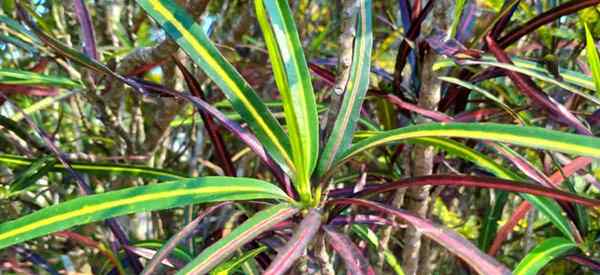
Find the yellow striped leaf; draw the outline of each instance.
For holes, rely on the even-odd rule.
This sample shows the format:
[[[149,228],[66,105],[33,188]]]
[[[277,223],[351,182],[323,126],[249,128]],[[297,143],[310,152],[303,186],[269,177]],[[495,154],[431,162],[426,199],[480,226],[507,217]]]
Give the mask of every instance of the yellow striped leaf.
[[[513,272],[513,274],[520,275],[533,275],[538,274],[539,271],[551,261],[561,255],[577,247],[577,246],[574,242],[558,237],[554,237],[545,240],[538,245],[522,259]]]
[[[257,213],[253,216],[237,227],[223,238],[207,248],[191,262],[187,264],[184,268],[177,272],[177,275],[190,274],[206,274],[213,268],[218,265],[221,261],[225,260],[245,244],[251,241],[260,234],[278,223],[286,220],[297,213],[298,209],[291,207],[288,203],[284,203],[270,207]]]
[[[532,127],[491,123],[430,123],[401,128],[377,133],[356,143],[339,157],[337,161],[338,164],[363,151],[376,146],[412,139],[426,137],[445,137],[468,138],[496,141],[501,142],[529,147],[549,150],[583,156],[600,157],[600,138],[593,137],[561,132],[537,127]]]
[[[186,179],[152,185],[130,188],[82,197],[54,205],[17,219],[0,224],[0,249],[35,238],[76,226],[127,214],[172,208],[197,203],[236,200],[274,199],[284,201],[290,200],[284,192],[272,184],[259,180],[247,178],[213,177],[202,177],[204,178]]]
[[[307,201],[311,201],[310,177],[315,167],[318,154],[319,139],[319,125],[316,104],[310,75],[297,30],[287,1],[277,0],[255,0],[255,6],[258,20],[264,35],[266,44],[271,61],[277,85],[281,94],[291,147],[293,160],[296,168],[295,184],[301,197]]]
[[[289,140],[281,126],[256,93],[236,70],[223,56],[209,39],[200,26],[185,10],[173,1],[161,0],[137,0],[143,9],[156,20],[170,37],[174,39],[177,43],[226,95],[233,107],[244,119],[272,157],[283,169],[286,173],[293,175],[294,166],[290,154],[290,145]]]

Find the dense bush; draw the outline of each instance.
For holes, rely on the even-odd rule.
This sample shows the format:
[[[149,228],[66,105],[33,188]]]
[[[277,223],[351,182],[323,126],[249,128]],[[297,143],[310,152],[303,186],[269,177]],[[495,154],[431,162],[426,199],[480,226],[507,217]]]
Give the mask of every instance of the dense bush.
[[[22,1],[4,0],[0,14],[0,214],[0,273],[187,274],[471,274],[590,274],[600,271],[599,175],[600,139],[596,137],[600,123],[600,62],[595,37],[600,36],[600,0],[481,0],[395,0],[383,1],[361,0],[253,0]]]

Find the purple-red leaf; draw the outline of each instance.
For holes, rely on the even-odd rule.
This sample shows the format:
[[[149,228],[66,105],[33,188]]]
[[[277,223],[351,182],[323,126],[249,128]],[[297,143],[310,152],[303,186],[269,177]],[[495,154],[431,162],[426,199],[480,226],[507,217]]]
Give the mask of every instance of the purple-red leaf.
[[[437,54],[446,56],[452,58],[462,59],[467,58],[473,58],[477,59],[481,57],[481,52],[477,50],[469,49],[457,40],[451,38],[447,38],[447,33],[441,31],[437,31],[437,32],[429,36],[426,40],[429,45]]]
[[[586,157],[578,157],[570,162],[564,166],[558,171],[550,176],[549,179],[554,185],[560,185],[561,182],[564,181],[565,177],[569,177],[578,171],[590,165],[594,158]]]
[[[496,178],[454,175],[432,175],[434,176],[413,177],[386,184],[375,184],[367,185],[363,191],[358,193],[354,194],[351,189],[342,189],[332,190],[328,195],[332,197],[353,196],[363,196],[375,193],[394,191],[400,188],[429,185],[437,186],[441,185],[489,188],[521,193],[526,193],[534,195],[547,197],[562,201],[578,203],[585,206],[592,207],[600,206],[600,200],[586,198],[571,194],[566,192],[532,184]]]
[[[528,201],[523,201],[516,209],[512,214],[508,222],[503,225],[498,231],[494,240],[488,251],[488,255],[495,256],[497,252],[501,247],[502,243],[517,224],[519,220],[523,219],[529,210],[532,209],[532,205]]]
[[[498,231],[492,244],[488,251],[488,254],[494,256],[500,248],[503,242],[508,236],[508,235],[516,225],[519,220],[523,219],[529,210],[532,209],[532,205],[528,202],[524,201],[516,208],[508,222],[503,225]],[[592,159],[588,157],[579,157],[566,165],[549,177],[550,182],[554,186],[559,186],[565,179],[591,163]]]
[[[55,270],[53,266],[49,264],[47,260],[41,256],[34,252],[29,249],[22,246],[14,246],[13,249],[15,252],[23,258],[35,265],[41,268],[51,275],[59,275],[59,273]]]
[[[75,11],[79,22],[81,26],[81,30],[84,42],[84,52],[91,58],[98,61],[98,56],[96,47],[95,42],[94,29],[91,22],[91,18],[87,8],[82,0],[75,0],[74,3]]]
[[[569,260],[580,265],[586,266],[590,268],[596,272],[600,272],[600,262],[597,261],[590,258],[586,256],[580,255],[570,255],[565,257]]]
[[[516,87],[534,102],[540,105],[546,109],[552,114],[563,119],[567,124],[576,129],[578,133],[586,135],[592,135],[590,130],[585,127],[576,117],[561,104],[543,92],[529,77],[511,70],[505,70],[510,79],[512,80]],[[491,52],[495,55],[497,60],[502,63],[513,64],[510,58],[502,49],[491,36],[487,35],[486,38],[486,42]]]
[[[411,5],[409,0],[399,0],[399,7],[402,24],[402,26],[406,33],[409,28],[410,30],[411,22]]]
[[[156,256],[157,252],[156,251],[152,249],[132,246],[127,245],[123,247],[128,251],[145,259],[151,259]],[[161,259],[160,263],[161,263],[166,266],[173,268],[177,267],[178,268],[182,268],[185,264],[177,260],[178,259],[170,258],[166,257],[166,258]]]
[[[459,122],[472,122],[481,121],[488,117],[492,116],[496,116],[504,110],[497,108],[485,108],[483,109],[479,109],[471,111],[463,112],[459,114],[454,117],[454,121]]]
[[[501,10],[505,10],[507,5],[511,3],[510,11],[499,20],[496,23],[491,31],[491,36],[495,39],[497,39],[508,25],[512,16],[517,9],[519,5],[519,1],[515,2],[509,1],[505,1],[501,9]]]
[[[350,238],[345,235],[341,234],[337,232],[330,226],[323,226],[326,233],[328,242],[331,246],[343,259],[348,273],[356,275],[370,275],[375,273],[371,266],[358,247],[352,242]]]
[[[354,215],[350,216],[341,216],[333,218],[329,223],[331,225],[337,225],[335,226],[350,224],[365,224],[378,225],[397,226],[396,223],[385,218],[375,215]]]
[[[16,105],[9,101],[4,95],[0,93],[0,98],[3,98],[11,104],[13,108],[23,115],[23,117],[27,123],[42,139],[46,146],[49,150],[63,166],[70,176],[72,176],[77,184],[80,195],[90,195],[94,193],[93,189],[89,185],[79,173],[72,168],[70,161],[67,157],[54,143],[47,133],[34,122],[29,115],[28,115]],[[117,220],[111,218],[111,219],[104,220],[107,226],[115,236],[115,237],[121,245],[128,245],[130,241]],[[126,250],[127,259],[136,273],[142,270],[141,264],[136,257]]]
[[[91,70],[96,73],[113,77],[118,80],[131,87],[136,91],[141,93],[140,87],[132,80],[114,72],[105,65],[92,58],[91,58],[84,54],[65,45],[58,40],[43,32],[30,17],[26,10],[17,1],[17,14],[40,40],[46,45],[52,49],[58,54]]]
[[[506,158],[513,164],[529,178],[537,182],[543,186],[550,188],[555,187],[559,187],[559,185],[553,185],[546,175],[540,171],[534,166],[526,159],[515,151],[511,150],[508,146],[496,143],[490,142],[484,143],[497,151]]]
[[[332,86],[335,85],[335,75],[330,71],[312,62],[308,64],[311,71],[314,74],[326,82],[327,84]]]
[[[467,240],[453,231],[442,226],[438,225],[400,209],[396,209],[379,203],[360,199],[336,199],[328,201],[329,204],[341,204],[346,205],[350,204],[367,207],[373,210],[398,217],[410,224],[425,235],[438,243],[459,257],[480,274],[496,274],[500,275],[507,274],[512,274],[510,270],[490,256],[483,253],[477,247]]]
[[[402,71],[407,61],[408,56],[411,50],[411,46],[409,45],[409,41],[414,41],[420,33],[420,26],[427,16],[431,11],[436,0],[429,0],[424,9],[419,12],[417,17],[413,20],[405,38],[400,45],[397,56],[396,57],[394,73],[394,87],[396,92],[401,92]],[[415,3],[413,7],[413,17],[416,11],[420,10],[420,4]]]
[[[270,275],[285,274],[292,265],[302,254],[307,246],[313,239],[321,224],[321,215],[319,211],[315,209],[311,209],[306,216],[301,222],[293,236],[281,250],[263,274],[266,275]]]
[[[227,149],[222,136],[217,126],[210,115],[205,111],[200,109],[199,112],[210,139],[215,148],[216,154],[222,164],[225,175],[234,177],[236,176],[235,169],[231,160],[231,157]],[[192,95],[206,101],[201,85],[180,61],[175,58],[173,60],[181,72]]]
[[[200,222],[202,220],[208,215],[212,213],[215,210],[223,206],[231,204],[231,202],[223,202],[212,206],[208,208],[203,211],[199,215],[176,234],[168,240],[166,244],[161,247],[159,251],[149,257],[151,260],[145,267],[141,274],[141,275],[145,275],[154,274],[154,273],[161,262],[168,257],[171,251],[183,240],[189,237],[193,233]]]
[[[29,96],[54,96],[58,95],[58,89],[54,87],[30,86],[26,85],[6,84],[0,84],[0,91],[6,94],[17,93]]]
[[[453,121],[453,118],[443,113],[435,111],[425,109],[414,104],[405,101],[396,96],[388,93],[385,97],[390,103],[392,103],[400,108],[405,109],[409,111],[417,113],[421,115],[432,119],[436,121],[443,122],[449,122]]]
[[[600,0],[573,0],[563,4],[545,12],[523,24],[514,28],[510,31],[508,31],[506,35],[498,40],[499,47],[505,48],[515,42],[522,37],[534,31],[538,28],[544,25],[556,20],[560,17],[576,12],[585,8],[600,4]]]
[[[463,43],[469,39],[472,35],[476,20],[478,11],[477,4],[470,1],[468,1],[463,10],[461,19],[461,23],[456,33],[456,39]]]

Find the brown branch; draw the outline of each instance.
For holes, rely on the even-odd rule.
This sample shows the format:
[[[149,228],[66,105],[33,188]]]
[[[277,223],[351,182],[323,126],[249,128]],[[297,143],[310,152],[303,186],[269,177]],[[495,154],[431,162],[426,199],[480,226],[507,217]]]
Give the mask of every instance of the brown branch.
[[[167,38],[156,45],[148,47],[138,48],[130,53],[121,60],[117,66],[116,70],[117,74],[128,75],[134,72],[141,67],[164,63],[178,48],[177,44],[172,40]],[[208,4],[209,0],[190,0],[186,6],[187,12],[194,18],[201,16]]]

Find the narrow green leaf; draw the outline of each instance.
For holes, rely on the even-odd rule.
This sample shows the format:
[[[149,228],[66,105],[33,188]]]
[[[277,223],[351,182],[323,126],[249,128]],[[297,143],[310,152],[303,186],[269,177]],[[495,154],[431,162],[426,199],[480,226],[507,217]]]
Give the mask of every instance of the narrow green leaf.
[[[56,96],[46,97],[23,109],[22,108],[22,112],[15,113],[10,119],[17,122],[23,119],[25,115],[29,115],[36,112],[48,107],[57,102],[70,96],[76,94],[73,92],[61,92]]]
[[[72,161],[71,165],[74,170],[78,172],[106,176],[117,176],[121,175],[141,177],[150,179],[169,180],[184,179],[184,176],[175,172],[159,169],[149,167],[130,165],[94,163]],[[18,156],[5,154],[0,154],[0,164],[3,164],[9,167],[25,167],[30,165],[35,161],[33,160]],[[57,163],[53,165],[51,170],[55,172],[64,172],[65,170],[64,165]]]
[[[25,170],[18,174],[15,178],[10,184],[9,192],[12,194],[18,193],[18,192],[23,190],[36,183],[37,180],[46,174],[52,167],[56,163],[56,159],[50,156],[46,156],[38,159],[31,163]]]
[[[267,250],[269,248],[266,246],[261,246],[251,250],[244,253],[238,257],[223,263],[215,268],[210,274],[213,275],[227,275],[232,274],[239,268],[240,268],[243,263],[255,257],[261,253]]]
[[[21,24],[17,21],[9,17],[0,14],[0,22],[6,25],[8,32],[12,34],[21,40],[27,43],[35,43],[39,44],[40,42],[36,36]]]
[[[15,5],[14,1],[8,0],[3,0],[2,3],[2,10],[3,10],[5,14],[11,14],[15,7]]]
[[[488,251],[493,241],[496,237],[498,230],[499,222],[502,217],[503,211],[506,204],[509,198],[509,193],[505,191],[497,190],[494,193],[493,206],[491,199],[489,202],[490,206],[486,209],[479,231],[479,235],[477,239],[477,244],[479,248],[483,251]],[[491,195],[491,189],[490,192]]]
[[[234,68],[222,55],[205,34],[200,25],[182,8],[173,1],[161,0],[137,0],[143,9],[158,22],[169,36],[174,39],[177,43],[208,76],[220,87],[232,104],[235,110],[242,116],[276,162],[281,165],[284,171],[290,175],[294,176],[294,166],[289,152],[291,151],[289,140],[281,126],[251,87]]]
[[[512,57],[511,59],[514,65],[525,70],[520,70],[519,72],[538,79],[546,81],[550,79],[554,79],[545,66],[531,61],[516,57]],[[580,72],[570,70],[562,68],[559,68],[560,75],[565,82],[590,90],[595,90],[595,85],[592,78]],[[457,65],[453,59],[447,58],[442,58],[432,66],[435,71]],[[499,64],[493,56],[483,54],[479,61],[490,63],[487,65]],[[462,62],[459,66],[465,66]],[[468,61],[472,63],[474,61]]]
[[[340,112],[336,118],[332,132],[328,139],[320,158],[317,172],[320,176],[330,168],[339,152],[347,149],[351,142],[356,123],[360,116],[360,109],[369,86],[369,78],[371,63],[371,55],[373,44],[372,13],[371,0],[361,0],[359,7],[356,28],[356,36],[354,40],[353,58],[350,70],[350,75],[343,96],[342,104],[340,108]]]
[[[577,245],[571,241],[558,237],[554,237],[545,240],[539,244],[522,259],[513,272],[516,275],[535,275],[552,260],[577,247]]]
[[[572,241],[575,241],[575,238],[572,233],[570,224],[567,219],[566,215],[564,215],[562,210],[560,206],[554,201],[550,199],[543,197],[539,196],[535,196],[528,194],[519,194],[529,202],[539,211],[551,221],[556,228],[560,230],[563,235],[568,238]]]
[[[232,200],[273,199],[288,201],[289,199],[282,190],[271,184],[260,180],[245,178],[213,177],[202,177],[204,178],[186,179],[151,185],[130,188],[77,198],[69,201],[48,207],[18,219],[0,224],[0,249],[15,244],[19,243],[78,225],[89,223],[127,214],[172,208],[190,204]]]
[[[379,238],[376,233],[366,226],[361,224],[351,224],[351,231],[356,234],[362,239],[368,242],[371,247],[376,250],[379,250],[380,244]],[[398,260],[395,256],[389,249],[384,249],[384,259],[388,265],[392,268],[396,275],[405,275],[405,274]]]
[[[81,84],[68,78],[63,77],[49,76],[37,73],[9,68],[0,68],[0,84],[28,85],[53,86],[68,88],[80,88],[83,86]]]
[[[502,166],[489,157],[466,146],[458,142],[449,139],[435,138],[418,138],[414,140],[420,142],[424,142],[442,149],[458,157],[472,162],[478,166],[490,172],[499,178],[518,181],[525,181],[525,179],[509,169]],[[569,223],[560,206],[554,200],[543,197],[538,197],[528,194],[519,194],[528,201],[545,216],[569,239],[574,240]],[[498,223],[494,218],[500,219],[499,215],[494,216],[486,215],[486,219],[484,220],[483,233],[480,239],[480,245],[489,245],[493,236],[495,236]],[[490,214],[495,213],[501,213],[502,208],[498,205],[490,210]],[[501,203],[505,198],[507,193],[499,193],[496,199]]]
[[[557,86],[566,90],[570,92],[578,95],[600,106],[600,99],[593,95],[584,92],[568,84],[563,81],[556,80],[554,77],[545,75],[544,74],[531,69],[523,68],[519,66],[511,64],[504,63],[500,63],[496,61],[480,61],[466,60],[464,64],[483,65],[492,66],[521,73],[546,82]]]
[[[318,155],[319,137],[319,124],[315,99],[310,74],[299,37],[288,2],[284,0],[256,0],[255,4],[260,25],[265,35],[265,39],[278,87],[282,98],[288,133],[291,145],[292,155],[296,170],[295,182],[298,187],[298,193],[309,201],[311,200],[310,177],[316,165]],[[270,18],[271,26],[266,24]],[[266,6],[267,13],[263,12]]]
[[[526,120],[520,114],[515,112],[507,105],[501,100],[497,97],[492,94],[488,91],[468,82],[461,80],[457,78],[449,77],[437,77],[441,80],[447,82],[464,87],[471,90],[479,93],[491,100],[504,110],[514,118],[524,124]]]
[[[583,206],[575,203],[574,208],[576,216],[574,223],[575,222],[579,231],[581,235],[586,236],[588,235],[588,231],[590,228],[590,214],[587,209]],[[567,178],[563,183],[567,186],[569,192],[574,193],[578,193],[571,179]]]
[[[38,54],[38,50],[32,46],[30,44],[23,41],[10,35],[1,35],[0,33],[0,41],[4,41],[3,42],[12,44],[20,48],[33,54]]]
[[[519,194],[525,199],[529,201],[535,208],[546,216],[564,235],[566,237],[575,242],[575,238],[572,231],[569,219],[557,202],[546,197],[540,196],[534,196],[530,194]],[[504,151],[510,156],[514,158],[522,158],[515,150],[503,144],[497,144],[498,148]],[[534,165],[529,164],[530,168],[534,173],[543,174],[543,173],[533,166]],[[528,181],[528,177],[520,177],[513,179],[515,180]],[[525,159],[523,159],[524,162],[529,162]]]
[[[589,63],[596,89],[597,92],[600,92],[600,58],[596,47],[595,42],[589,29],[586,23],[585,25],[584,23],[586,35],[586,51],[588,59],[588,63]]]
[[[450,29],[450,35],[451,39],[456,37],[457,29],[461,21],[461,19],[463,11],[465,5],[468,0],[457,0],[456,3],[454,10],[454,16]]]
[[[423,138],[416,138],[412,140],[413,142],[424,143],[431,145],[444,150],[452,155],[471,162],[489,172],[502,179],[515,180],[521,180],[523,179],[511,170],[499,164],[490,157],[454,140],[436,137],[425,137]]]
[[[537,127],[532,127],[491,123],[429,123],[427,124],[415,125],[388,131],[381,132],[360,141],[344,152],[337,160],[338,164],[365,150],[381,145],[411,139],[425,137],[445,137],[468,138],[495,141],[535,148],[543,149],[584,156],[596,157],[600,157],[600,138],[586,136],[561,132]]]
[[[136,247],[138,247],[150,249],[157,251],[166,244],[162,241],[148,240],[144,240],[146,241],[141,241],[133,243],[132,245]],[[181,247],[175,247],[171,252],[170,256],[171,255],[175,258],[176,258],[184,262],[188,262],[192,260],[193,258],[188,251]]]
[[[177,275],[190,274],[205,274],[236,251],[242,246],[252,240],[261,233],[266,231],[276,224],[289,218],[297,213],[298,209],[291,207],[289,204],[283,203],[271,207],[256,214],[237,227],[230,233],[206,249],[191,262],[178,272]]]

